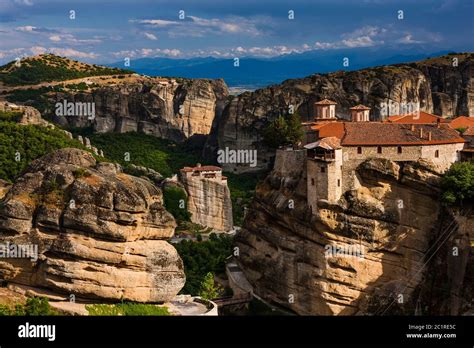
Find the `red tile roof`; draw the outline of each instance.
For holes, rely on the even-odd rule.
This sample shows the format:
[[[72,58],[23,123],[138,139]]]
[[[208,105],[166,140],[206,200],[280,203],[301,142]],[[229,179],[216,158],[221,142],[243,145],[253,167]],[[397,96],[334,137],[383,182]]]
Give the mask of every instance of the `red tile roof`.
[[[389,116],[385,122],[394,123],[424,124],[437,123],[438,121],[443,123],[447,123],[449,121],[441,117],[423,111],[419,111],[421,112],[411,114],[397,115]]]
[[[328,99],[324,99],[318,102],[315,102],[315,105],[336,105],[337,103]]]
[[[474,117],[464,116],[459,116],[451,121],[450,123],[451,127],[455,129],[460,128],[466,128],[472,126],[474,126]]]
[[[467,128],[462,134],[464,136],[474,136],[474,126],[471,126]]]
[[[357,105],[353,107],[350,108],[350,110],[370,110],[370,108],[365,106],[361,104],[360,104],[358,105]]]
[[[313,143],[308,144],[304,146],[307,149],[313,149],[317,147],[320,147],[325,149],[328,150],[340,149],[341,147],[341,142],[339,138],[335,137],[327,137],[319,140]]]
[[[344,122],[345,134],[341,142],[343,146],[351,146],[364,145],[368,146],[389,145],[427,145],[457,143],[463,143],[466,141],[453,129],[445,124],[441,124],[439,128],[436,124],[422,124],[416,125],[393,123],[371,122]],[[423,129],[423,135],[420,134],[420,129]],[[431,141],[428,137],[431,132]]]
[[[185,167],[179,170],[184,172],[201,171],[222,171],[222,168],[215,166],[198,166],[194,167]]]
[[[340,139],[343,137],[344,133],[344,122],[330,121],[328,122],[324,122],[318,123],[314,126],[310,128],[313,130],[318,131],[319,137],[320,138],[332,137],[332,136],[336,137]]]

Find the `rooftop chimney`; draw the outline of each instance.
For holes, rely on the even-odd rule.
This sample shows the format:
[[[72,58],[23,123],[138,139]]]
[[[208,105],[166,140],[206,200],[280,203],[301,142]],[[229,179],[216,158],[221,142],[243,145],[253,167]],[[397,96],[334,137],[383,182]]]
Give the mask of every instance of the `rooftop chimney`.
[[[437,120],[437,128],[440,128],[440,124],[441,122],[439,118]]]
[[[197,163],[196,166],[197,167],[201,167],[201,163]]]

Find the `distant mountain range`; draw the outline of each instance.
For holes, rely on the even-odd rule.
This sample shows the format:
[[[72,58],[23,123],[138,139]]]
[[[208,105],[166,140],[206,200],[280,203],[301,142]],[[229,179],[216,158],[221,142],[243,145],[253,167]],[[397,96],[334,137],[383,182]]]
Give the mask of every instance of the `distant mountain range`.
[[[400,50],[390,49],[382,51],[368,48],[310,51],[298,54],[292,54],[270,58],[260,58],[244,57],[240,58],[239,67],[234,67],[234,58],[225,59],[209,57],[185,59],[157,58],[144,58],[131,60],[131,66],[127,68],[146,75],[155,76],[193,78],[223,78],[229,87],[240,87],[253,89],[282,82],[287,79],[304,77],[316,73],[325,73],[340,70],[356,70],[368,67],[415,61],[446,54],[451,51],[442,51],[427,53],[407,47],[407,55],[399,54]],[[123,61],[107,65],[113,67],[124,68]],[[344,66],[343,61],[345,57],[349,58],[349,66]]]

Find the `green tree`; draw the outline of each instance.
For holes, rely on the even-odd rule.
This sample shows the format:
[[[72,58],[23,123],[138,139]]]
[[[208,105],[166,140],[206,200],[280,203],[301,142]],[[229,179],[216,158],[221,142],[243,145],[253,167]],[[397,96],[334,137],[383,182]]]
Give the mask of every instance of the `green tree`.
[[[295,145],[302,141],[304,136],[301,119],[298,113],[293,113],[290,117],[287,123],[288,124],[287,139],[291,144]]]
[[[164,203],[166,210],[170,212],[178,222],[185,221],[190,221],[191,215],[187,209],[187,195],[184,189],[176,186],[165,186],[163,193],[164,199]]]
[[[296,112],[290,116],[288,120],[284,117],[280,116],[272,122],[266,128],[263,133],[264,138],[264,142],[269,146],[273,148],[278,148],[279,146],[286,145],[290,144],[295,145],[302,140],[304,135],[303,130],[301,124],[301,120],[298,114]]]
[[[474,199],[474,164],[470,162],[459,162],[453,164],[443,177],[441,181],[442,195],[442,201],[447,205],[462,205],[466,202],[472,202]]]
[[[267,145],[274,148],[277,148],[285,143],[288,130],[288,124],[283,116],[280,116],[272,122],[270,124],[264,131],[264,140]]]
[[[218,286],[215,285],[213,273],[209,272],[208,272],[201,283],[199,292],[199,296],[205,299],[209,300],[215,298],[217,298],[219,294],[219,290]]]

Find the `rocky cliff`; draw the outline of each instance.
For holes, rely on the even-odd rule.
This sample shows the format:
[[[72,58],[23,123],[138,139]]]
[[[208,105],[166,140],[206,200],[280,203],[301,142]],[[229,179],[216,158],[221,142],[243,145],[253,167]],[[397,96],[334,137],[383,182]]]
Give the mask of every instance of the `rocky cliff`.
[[[54,118],[56,122],[74,127],[83,127],[92,126],[95,132],[123,132],[137,131],[176,141],[182,141],[194,135],[209,135],[214,118],[219,118],[228,96],[228,90],[223,80],[187,79],[183,80],[137,77],[115,81],[111,84],[91,88],[85,91],[72,91],[53,93],[52,102],[84,102],[95,103],[95,118],[91,120],[86,116],[62,116]]]
[[[313,75],[305,78],[288,80],[280,84],[242,94],[232,99],[226,107],[218,124],[213,128],[204,152],[205,157],[209,160],[215,160],[217,149],[257,149],[258,163],[256,167],[224,163],[224,169],[229,171],[248,172],[270,169],[274,152],[263,144],[263,129],[279,115],[288,115],[291,106],[298,113],[304,121],[313,118],[313,103],[328,97],[337,102],[336,112],[339,117],[349,118],[349,108],[360,103],[371,107],[371,120],[381,120],[386,115],[403,113],[410,103],[419,103],[420,110],[449,117],[456,115],[474,115],[474,86],[471,82],[474,78],[474,53],[439,57],[415,63],[371,68],[355,71]],[[453,67],[453,58],[458,58],[457,65]]]
[[[275,168],[257,188],[255,199],[246,217],[243,228],[235,238],[240,255],[237,259],[257,294],[266,300],[280,305],[302,315],[336,315],[414,313],[417,300],[424,296],[432,314],[444,314],[427,294],[434,291],[419,291],[429,286],[427,270],[437,261],[436,274],[450,280],[452,297],[458,299],[458,314],[471,304],[472,290],[467,278],[457,273],[467,271],[467,259],[472,259],[469,243],[459,243],[460,239],[466,239],[467,230],[451,220],[445,219],[437,197],[440,176],[429,163],[417,162],[400,165],[390,161],[373,159],[361,164],[357,170],[362,186],[347,192],[337,205],[321,202],[318,210],[312,214],[306,202],[306,171],[304,161],[290,167],[275,164]],[[444,263],[435,257],[429,262],[429,257],[437,247],[440,236],[447,241],[442,244],[446,253],[440,254],[445,258]],[[461,257],[449,253],[450,242],[459,244]],[[442,299],[447,300],[451,297],[444,293]]]
[[[191,221],[200,225],[209,227],[218,231],[229,231],[233,229],[232,203],[229,189],[227,185],[227,180],[223,180],[219,178],[212,179],[181,176],[181,180],[185,188],[188,195],[188,202],[187,206],[188,210],[191,214]]]
[[[2,246],[9,245],[14,251],[20,246],[32,251],[37,247],[37,252],[22,255],[4,254],[0,264],[0,277],[4,282],[48,289],[60,293],[71,294],[80,297],[110,300],[127,300],[145,302],[161,302],[171,300],[184,285],[185,279],[182,261],[174,248],[165,240],[173,236],[176,224],[172,216],[164,209],[161,191],[148,180],[124,174],[119,166],[109,163],[98,163],[90,153],[77,149],[62,149],[35,160],[19,178],[0,203],[0,239]]]

